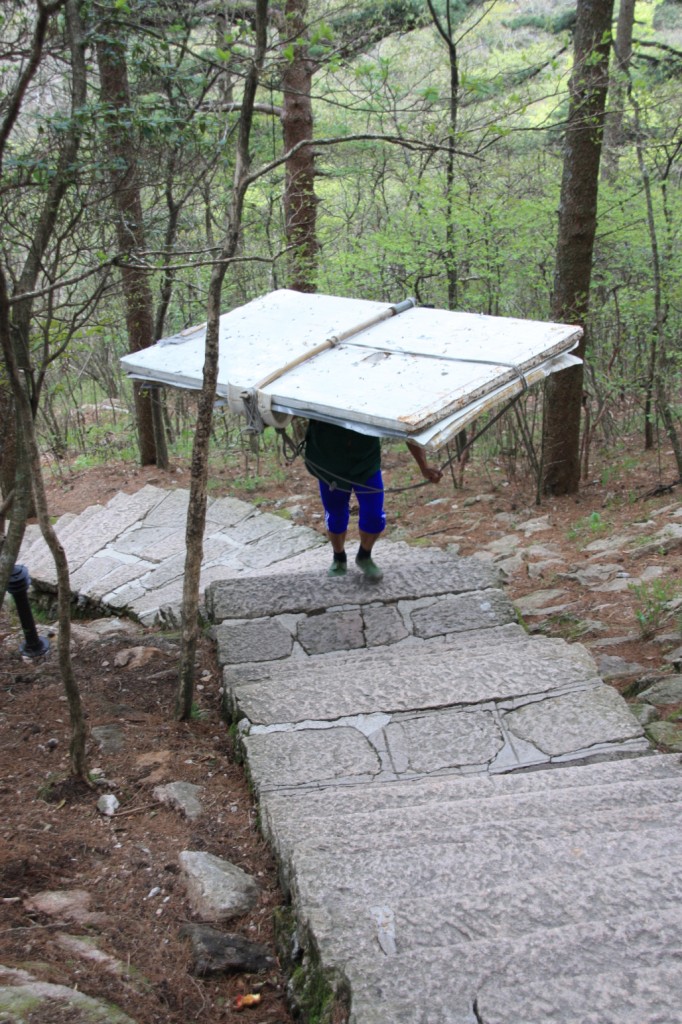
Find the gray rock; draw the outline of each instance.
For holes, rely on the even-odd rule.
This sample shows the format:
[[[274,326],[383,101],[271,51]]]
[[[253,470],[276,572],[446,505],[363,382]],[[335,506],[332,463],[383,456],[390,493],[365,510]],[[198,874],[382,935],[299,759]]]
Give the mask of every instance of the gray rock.
[[[374,605],[363,608],[363,618],[365,634],[365,641],[368,647],[390,645],[398,642],[409,635],[405,622],[396,606]]]
[[[131,1018],[110,1002],[103,1002],[70,987],[39,981],[26,971],[0,967],[0,1019],[11,1024],[26,1024],[30,1021],[58,1021],[62,1024],[136,1024]]]
[[[552,558],[534,562],[527,563],[527,571],[529,579],[540,579],[551,578],[556,575],[560,567],[564,564],[562,560],[557,558]]]
[[[85,890],[73,889],[71,890],[47,890],[36,893],[25,901],[24,905],[28,911],[42,913],[60,920],[74,921],[80,924],[95,925],[104,923],[106,918],[101,914],[89,910],[92,900],[91,894]]]
[[[202,924],[186,924],[181,928],[180,935],[190,939],[194,959],[193,972],[200,976],[219,973],[236,974],[253,974],[273,969],[277,966],[277,961],[267,948],[236,933],[225,933]]]
[[[203,787],[183,781],[178,781],[157,787],[152,791],[155,799],[176,809],[190,821],[197,820],[202,814],[204,809],[200,799]]]
[[[536,591],[532,593],[516,599],[514,603],[523,616],[527,616],[548,614],[559,609],[563,609],[567,605],[558,603],[563,596],[568,592],[564,589],[558,588]]]
[[[623,571],[621,563],[609,562],[611,563],[598,563],[589,565],[578,569],[568,574],[569,578],[575,578],[583,586],[590,587],[596,584],[602,583],[610,580]]]
[[[504,717],[504,723],[515,735],[537,747],[550,756],[555,757],[575,750],[585,750],[608,741],[620,741],[642,737],[642,729],[619,694],[611,687],[601,686],[588,691],[548,698],[509,712]]]
[[[440,597],[427,607],[414,611],[411,616],[414,635],[426,639],[436,636],[469,630],[482,629],[515,621],[516,617],[512,605],[504,594],[498,589],[454,596]]]
[[[218,643],[219,657],[222,664],[234,664],[269,661],[287,658],[293,649],[293,636],[279,621],[266,619],[234,623],[223,623],[213,628],[213,634]]]
[[[280,674],[274,664],[267,680],[232,684],[230,700],[237,715],[266,726],[304,721],[331,722],[349,716],[379,712],[390,713],[471,705],[493,700],[516,698],[532,693],[540,694],[595,682],[596,667],[589,653],[578,645],[570,646],[559,641],[559,646],[510,644],[502,661],[498,649],[465,651],[460,649],[423,653],[417,647],[406,648],[388,657],[382,667],[373,656],[367,659],[357,656],[355,661],[330,659],[324,666],[324,685],[321,685],[320,666],[307,660],[291,671],[285,666]]]
[[[604,654],[600,654],[597,659],[598,670],[602,678],[606,680],[641,674],[645,670],[641,664],[633,662],[629,662],[618,656]]]
[[[653,705],[648,704],[630,703],[630,710],[641,726],[645,727],[658,718],[658,711]]]
[[[663,746],[673,752],[682,752],[682,724],[678,722],[664,721],[653,722],[647,726],[646,732],[649,737],[655,744]]]
[[[492,761],[505,744],[499,725],[491,712],[469,711],[459,712],[450,710],[412,717],[406,717],[394,722],[385,729],[388,746],[396,770],[418,773],[428,773],[469,764],[476,765]],[[405,760],[404,766],[398,764],[398,752],[402,752]]]
[[[682,646],[680,646],[671,651],[664,656],[664,661],[673,665],[682,665]]]
[[[118,800],[114,794],[105,794],[99,798],[96,805],[99,812],[106,816],[113,816],[120,805]]]
[[[324,783],[351,781],[359,782],[366,781],[378,775],[381,769],[380,759],[374,747],[362,733],[355,728],[337,727],[325,729],[303,729],[295,731],[282,731],[251,735],[244,740],[252,782],[258,792],[273,788]]]
[[[364,647],[365,641],[362,616],[359,610],[349,610],[347,611],[332,611],[302,619],[298,627],[297,638],[306,653],[314,655],[340,650],[350,650]]]
[[[682,676],[676,675],[659,680],[651,686],[639,692],[639,696],[641,700],[651,704],[674,704],[682,702]]]
[[[659,531],[655,534],[651,540],[643,544],[641,543],[631,544],[628,550],[631,556],[636,559],[647,557],[652,554],[667,554],[682,547],[682,524],[676,523],[668,523]]]
[[[93,726],[91,730],[92,737],[104,753],[116,753],[121,751],[124,746],[124,732],[122,726],[115,723],[99,726]]]
[[[549,520],[549,516],[543,516],[534,519],[530,519],[518,525],[516,529],[523,532],[528,537],[538,532],[542,532],[552,528]]]
[[[259,890],[256,881],[239,867],[229,862],[208,853],[193,851],[182,851],[178,858],[186,881],[188,896],[193,914],[205,921],[217,922],[231,919],[251,910],[257,902]]]

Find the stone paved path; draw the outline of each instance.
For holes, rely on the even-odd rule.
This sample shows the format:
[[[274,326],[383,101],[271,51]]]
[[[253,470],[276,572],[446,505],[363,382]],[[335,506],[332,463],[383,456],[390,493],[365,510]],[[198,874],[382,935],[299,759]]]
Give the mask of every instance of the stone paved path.
[[[226,498],[212,505],[206,548],[207,604],[224,669],[223,702],[237,726],[266,836],[276,852],[295,920],[298,978],[325,985],[358,1024],[682,1024],[682,861],[679,814],[682,792],[680,757],[653,754],[626,703],[599,678],[592,656],[581,646],[554,639],[530,639],[522,629],[490,563],[382,542],[383,582],[373,586],[352,569],[344,580],[325,578],[327,555],[315,534]],[[121,498],[59,528],[78,565],[75,579],[84,597],[151,622],[177,619],[183,497],[146,488],[127,505]],[[35,580],[51,585],[38,543],[24,557]]]

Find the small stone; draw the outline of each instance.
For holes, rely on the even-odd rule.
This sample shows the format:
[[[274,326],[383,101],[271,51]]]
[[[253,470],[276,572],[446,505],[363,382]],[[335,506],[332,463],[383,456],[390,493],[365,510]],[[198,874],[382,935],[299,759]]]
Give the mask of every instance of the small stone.
[[[682,752],[682,724],[676,723],[669,721],[657,721],[648,725],[646,729],[646,734],[653,743],[663,746],[672,752]]]
[[[682,703],[682,676],[675,674],[676,675],[661,679],[646,689],[640,692],[640,699],[646,703],[664,705]]]
[[[108,816],[113,816],[120,805],[118,800],[114,794],[104,794],[97,802],[97,810],[102,814]]]
[[[187,924],[182,927],[180,935],[190,939],[194,958],[193,972],[199,976],[216,973],[239,974],[253,974],[272,969],[276,964],[276,960],[265,946],[251,941],[236,933],[225,933],[205,925],[197,924]]]
[[[185,875],[189,900],[194,914],[206,921],[219,921],[236,917],[252,909],[258,898],[258,887],[254,879],[236,865],[210,854],[197,851],[182,851],[179,856],[180,865]]]
[[[622,677],[632,675],[637,675],[641,674],[643,670],[643,666],[639,663],[629,662],[618,656],[602,654],[598,658],[598,667],[599,673],[604,680]]]
[[[153,792],[155,799],[174,808],[184,815],[188,820],[193,821],[200,817],[203,812],[203,807],[199,798],[202,791],[202,787],[187,782],[179,781],[156,787]]]
[[[658,713],[655,707],[649,704],[631,704],[629,706],[632,713],[642,727],[647,726],[658,718]]]
[[[120,652],[115,656],[114,663],[116,667],[124,667],[133,670],[144,667],[158,657],[164,657],[163,651],[157,647],[137,647],[126,649]]]

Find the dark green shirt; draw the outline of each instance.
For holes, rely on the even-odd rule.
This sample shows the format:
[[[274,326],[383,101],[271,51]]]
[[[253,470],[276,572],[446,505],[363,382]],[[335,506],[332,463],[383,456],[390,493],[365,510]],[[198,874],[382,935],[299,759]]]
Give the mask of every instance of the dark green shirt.
[[[335,425],[310,419],[306,435],[305,446],[305,461],[308,471],[314,476],[330,485],[335,484],[339,489],[349,491],[353,484],[362,484],[381,468],[381,448],[379,438],[366,435]]]

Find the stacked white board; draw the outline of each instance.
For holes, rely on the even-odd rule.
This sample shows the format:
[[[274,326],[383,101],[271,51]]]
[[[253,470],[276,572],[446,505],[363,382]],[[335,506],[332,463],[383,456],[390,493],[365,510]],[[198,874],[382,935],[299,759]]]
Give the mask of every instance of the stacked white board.
[[[583,332],[577,326],[441,310],[400,303],[396,315],[387,303],[283,290],[271,292],[221,316],[218,392],[237,413],[256,402],[267,422],[280,423],[290,414],[335,422],[368,434],[406,438],[428,449],[438,449],[476,417],[502,403],[549,374],[580,362],[572,353]],[[201,325],[160,341],[151,347],[125,356],[121,363],[132,378],[194,390],[202,386],[206,325]],[[312,351],[328,340],[329,346],[311,356]],[[388,317],[368,326],[374,318]]]

